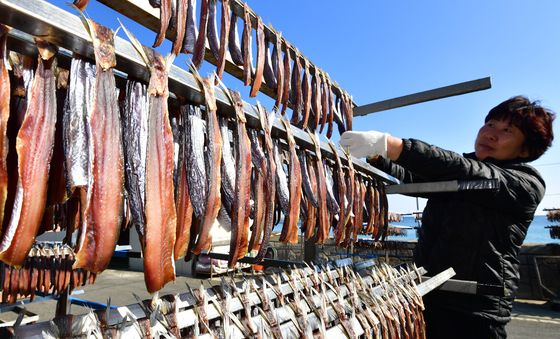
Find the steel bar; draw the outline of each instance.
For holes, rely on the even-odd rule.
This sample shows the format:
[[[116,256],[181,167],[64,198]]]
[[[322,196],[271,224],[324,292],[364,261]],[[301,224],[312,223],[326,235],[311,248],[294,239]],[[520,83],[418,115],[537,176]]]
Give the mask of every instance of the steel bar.
[[[483,90],[491,88],[491,78],[489,77],[473,80],[434,89],[394,98],[359,106],[354,109],[354,116],[362,116],[377,112],[388,110],[409,105],[435,100]]]
[[[431,278],[421,283],[421,284],[417,285],[417,289],[420,295],[424,295],[436,288],[448,280],[456,274],[453,268],[448,268],[447,270],[443,271]]]
[[[78,16],[57,7],[43,0],[0,0],[0,22],[33,36],[39,36],[45,40],[63,48],[91,59],[93,59],[93,50],[90,38]],[[204,102],[199,84],[192,74],[176,66],[171,66],[169,74],[169,85],[170,91],[194,104],[203,104]],[[115,40],[115,48],[117,56],[117,68],[124,73],[147,82],[149,78],[148,70],[129,42],[117,36]],[[400,183],[397,179],[375,168],[356,158],[353,158],[354,165],[358,170],[387,183],[393,184]],[[299,146],[312,151],[314,147],[312,141],[306,132],[292,125],[293,134]],[[216,88],[216,95],[220,113],[234,116],[234,111],[226,96],[220,88]],[[249,127],[260,128],[260,122],[258,113],[255,107],[248,103],[244,102],[244,107]],[[272,129],[275,137],[285,138],[286,134],[285,127],[277,118]],[[325,142],[321,142],[321,150],[324,157],[334,159],[332,152]],[[345,161],[345,157],[341,150],[338,150],[339,156]]]
[[[499,186],[499,182],[495,179],[483,179],[479,180],[456,180],[436,182],[420,183],[415,183],[395,185],[388,186],[386,189],[386,194],[408,194],[410,195],[427,193],[454,192],[474,190],[496,190]]]

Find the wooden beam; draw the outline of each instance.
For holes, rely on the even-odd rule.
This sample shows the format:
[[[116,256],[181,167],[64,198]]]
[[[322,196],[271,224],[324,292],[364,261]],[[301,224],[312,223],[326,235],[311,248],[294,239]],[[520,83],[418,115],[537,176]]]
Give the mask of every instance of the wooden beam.
[[[354,110],[354,116],[363,116],[368,114],[410,105],[434,100],[473,92],[491,88],[491,78],[488,77],[483,78],[434,89],[417,93],[377,102],[357,107]]]

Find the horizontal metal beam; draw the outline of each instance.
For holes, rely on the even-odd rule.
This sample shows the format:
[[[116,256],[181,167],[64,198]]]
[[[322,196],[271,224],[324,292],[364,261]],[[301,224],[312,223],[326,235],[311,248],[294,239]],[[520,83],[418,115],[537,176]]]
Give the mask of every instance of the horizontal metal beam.
[[[33,44],[29,35],[39,37],[58,46],[93,60],[94,56],[91,40],[79,17],[43,0],[0,0],[0,22],[28,34],[14,34],[11,38],[18,39],[23,43]],[[149,74],[147,69],[130,42],[115,36],[115,49],[117,57],[117,69],[127,75],[148,82]],[[193,104],[201,105],[205,103],[200,86],[194,76],[185,70],[173,65],[169,72],[169,90]],[[393,184],[400,183],[397,179],[379,170],[356,158],[352,158],[355,168],[359,171],[387,183]],[[292,125],[292,131],[297,144],[302,148],[314,151],[314,143],[306,132]],[[221,88],[215,89],[220,114],[234,116],[234,109]],[[246,114],[248,127],[261,128],[258,111],[255,106],[244,101],[244,110]],[[272,130],[273,136],[286,139],[286,130],[280,120],[276,119]],[[334,159],[334,155],[326,143],[321,141],[321,151],[323,156],[330,159]],[[341,150],[337,150],[339,156],[345,164],[347,159]]]
[[[436,182],[418,183],[403,184],[390,186],[386,188],[386,194],[414,194],[431,193],[454,192],[474,190],[497,190],[499,187],[499,182],[495,179],[481,179],[479,180],[456,180]]]
[[[425,91],[373,103],[356,107],[354,110],[354,116],[363,116],[368,114],[410,105],[434,100],[474,92],[491,88],[491,77],[486,77],[480,79],[469,81]]]

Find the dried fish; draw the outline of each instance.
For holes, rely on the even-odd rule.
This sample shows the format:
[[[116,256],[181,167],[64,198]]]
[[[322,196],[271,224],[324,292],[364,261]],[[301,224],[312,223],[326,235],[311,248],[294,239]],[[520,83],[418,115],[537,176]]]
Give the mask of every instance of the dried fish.
[[[177,7],[175,19],[175,24],[173,25],[174,29],[174,39],[172,47],[172,52],[174,55],[178,55],[182,49],[185,36],[186,32],[187,16],[188,6],[189,5],[187,0],[177,0]]]
[[[289,163],[289,209],[288,213],[284,215],[284,222],[279,241],[293,244],[298,242],[298,229],[297,225],[299,218],[300,205],[302,193],[302,182],[301,167],[298,158],[296,148],[296,143],[292,133],[291,126],[285,119],[282,119],[286,129],[290,160]]]
[[[309,68],[309,63],[306,58],[304,60],[303,67],[304,71],[304,75],[302,81],[303,81],[302,88],[303,112],[303,116],[301,126],[302,129],[306,129],[308,124],[311,109],[312,93],[311,82]]]
[[[200,18],[198,35],[194,47],[192,61],[193,65],[198,69],[201,65],[204,58],[205,50],[205,46],[207,34],[208,10],[208,0],[201,0]]]
[[[185,134],[186,156],[189,167],[189,171],[187,171],[187,176],[189,191],[194,213],[197,218],[203,218],[206,207],[206,200],[208,188],[207,172],[204,157],[205,133],[205,124],[202,118],[202,113],[200,108],[196,106],[187,105],[187,123],[186,121],[187,130]]]
[[[252,49],[252,27],[251,18],[248,6],[245,2],[244,4],[244,27],[242,35],[242,42],[241,40],[243,59],[243,75],[244,85],[247,86],[252,83],[251,82],[253,70]]]
[[[18,132],[16,144],[18,159],[18,166],[17,189],[12,209],[12,213],[0,243],[0,260],[8,264],[16,266],[22,265],[31,247],[39,228],[43,214],[43,210],[46,204],[48,175],[54,140],[56,117],[56,88],[53,63],[56,50],[53,46],[38,40],[40,56],[36,75],[34,76],[29,102],[22,125]]]
[[[282,98],[279,102],[282,104],[281,115],[284,116],[286,112],[287,106],[288,108],[288,103],[290,96],[291,71],[292,64],[290,47],[287,41],[284,38],[284,57],[283,61],[284,79],[284,84],[282,92]]]
[[[315,156],[312,161],[312,165],[314,166],[317,176],[318,194],[318,200],[319,204],[318,209],[318,222],[319,228],[317,236],[317,243],[323,243],[328,238],[330,225],[328,214],[327,201],[327,197],[326,176],[322,162],[322,158],[320,144],[316,135],[308,132],[315,146]]]
[[[314,208],[317,208],[318,206],[317,196],[316,189],[313,188],[312,181],[311,177],[308,170],[307,160],[307,156],[306,152],[301,151],[298,156],[301,167],[302,179],[303,193],[304,191],[306,197]],[[314,178],[314,182],[316,185],[316,178]]]
[[[183,129],[182,138],[179,149],[178,175],[176,204],[177,214],[176,239],[174,247],[174,259],[176,260],[186,255],[191,237],[191,229],[193,222],[193,205],[191,200],[188,182],[188,173],[190,170],[189,164],[187,160],[186,142],[188,138],[186,135],[186,126],[182,126]],[[185,105],[181,107],[181,113],[183,121],[187,119],[187,114],[188,106]]]
[[[221,183],[220,163],[222,155],[222,140],[217,119],[217,111],[216,100],[214,90],[214,78],[202,79],[198,78],[203,88],[207,111],[206,110],[206,117],[207,148],[205,153],[206,157],[207,173],[207,185],[206,206],[202,223],[196,245],[191,252],[199,255],[201,251],[209,249],[211,244],[211,237],[210,230],[215,221],[221,206],[221,195],[220,191]]]
[[[276,98],[274,106],[274,110],[278,111],[283,97],[285,80],[284,72],[284,68],[282,64],[282,51],[281,49],[282,33],[276,33],[276,41],[273,49],[272,58],[273,70],[277,80],[276,94]]]
[[[90,20],[86,20],[86,24],[92,37],[96,60],[96,77],[95,92],[93,100],[93,108],[89,116],[89,179],[84,217],[80,230],[75,262],[73,268],[81,268],[96,273],[103,271],[108,265],[113,253],[120,231],[123,201],[122,191],[124,184],[124,157],[122,147],[122,141],[119,109],[115,92],[116,84],[112,69],[117,64],[114,50],[113,31]]]
[[[197,40],[197,35],[196,18],[196,0],[187,0],[187,12],[185,20],[186,20],[185,27],[185,33],[182,50],[185,53],[189,53],[193,54],[195,50],[195,44]]]
[[[217,10],[217,0],[208,0],[208,11],[207,32],[207,36],[208,44],[213,55],[216,60],[220,59],[219,58],[219,51],[220,47],[219,44],[219,40],[217,28],[216,14]]]
[[[231,216],[233,203],[235,195],[236,171],[236,163],[233,151],[231,147],[230,135],[228,127],[228,119],[225,117],[220,117],[219,122],[222,141],[222,151],[221,168],[222,182],[221,186],[222,192],[222,204],[229,216]]]
[[[230,27],[230,21],[229,0],[222,0],[221,15],[220,43],[220,47],[218,52],[217,63],[217,76],[221,79],[225,68],[226,60],[226,50],[228,47],[228,35]]]
[[[89,0],[74,0],[73,3],[73,5],[77,7],[80,11],[84,11],[87,6],[89,2]]]
[[[232,10],[231,16],[229,33],[228,42],[228,47],[232,60],[236,65],[240,66],[244,65],[243,56],[241,49],[241,45],[239,37],[238,28],[238,23],[237,25],[238,18],[237,14]]]
[[[279,142],[277,139],[274,143],[274,159],[276,167],[276,172],[277,194],[279,202],[279,205],[284,215],[288,215],[290,208],[290,195],[287,176],[283,166],[282,157],[279,150]]]
[[[294,60],[294,64],[291,76],[291,84],[290,101],[292,105],[292,114],[291,123],[297,126],[301,118],[301,114],[303,109],[302,86],[302,79],[301,81],[302,73],[302,65],[300,60],[301,56],[297,50],[296,52],[296,56]]]
[[[318,127],[321,120],[321,116],[322,108],[321,99],[322,77],[320,76],[320,72],[316,67],[313,75],[311,83],[312,91],[311,101],[312,117],[312,121],[310,122],[312,130],[316,130]]]
[[[145,197],[146,155],[148,132],[148,115],[149,99],[146,85],[133,80],[128,80],[126,88],[126,99],[122,114],[125,163],[125,185],[127,193],[128,206],[131,216],[131,224],[134,225],[139,235],[139,239],[143,248],[145,240]]]
[[[231,98],[236,114],[236,135],[237,139],[236,146],[236,152],[237,156],[235,180],[235,193],[232,212],[230,251],[228,261],[228,265],[230,268],[234,267],[238,259],[242,258],[246,255],[248,247],[248,236],[250,207],[249,205],[251,180],[250,182],[251,166],[251,146],[246,127],[246,120],[243,108],[243,102],[238,92],[230,91]]]
[[[272,59],[270,52],[270,42],[266,38],[264,43],[265,47],[265,51],[264,55],[265,55],[264,69],[263,73],[265,81],[268,87],[275,90],[277,89],[277,82],[275,72],[273,69],[273,63],[271,57]]]
[[[336,148],[334,144],[329,140],[329,145],[335,157],[336,170],[335,168],[336,176],[336,181],[338,197],[339,209],[338,215],[338,219],[334,234],[335,236],[335,242],[338,246],[344,242],[345,234],[346,210],[344,204],[345,199],[346,201],[346,186],[342,164]]]
[[[264,134],[264,138],[263,147],[267,164],[267,169],[264,188],[265,192],[266,209],[265,216],[263,234],[260,247],[255,259],[258,261],[262,260],[267,250],[270,237],[273,228],[276,194],[276,178],[277,165],[276,165],[274,148],[271,135],[271,131],[274,120],[274,114],[272,111],[268,117],[263,106],[257,103],[257,109],[259,113],[259,117]]]
[[[331,172],[331,170],[329,166],[327,166],[326,161],[323,161],[323,163],[325,174],[327,193],[327,207],[329,211],[331,214],[335,214],[339,213],[340,209],[339,205],[335,197],[333,189],[334,184],[333,179]]]
[[[257,38],[257,57],[255,74],[251,86],[250,97],[255,97],[259,91],[262,84],[264,70],[265,60],[265,47],[264,26],[261,18],[257,16],[257,26],[256,30]]]
[[[172,13],[172,0],[161,0],[160,11],[160,26],[155,41],[153,45],[154,48],[160,46],[163,41],[164,41],[166,34],[170,21]]]
[[[10,114],[10,78],[8,70],[8,60],[7,39],[9,30],[8,26],[0,25],[0,109],[0,233],[1,233],[4,216],[4,212],[8,191],[8,167],[7,160],[9,145],[7,133],[8,121]]]

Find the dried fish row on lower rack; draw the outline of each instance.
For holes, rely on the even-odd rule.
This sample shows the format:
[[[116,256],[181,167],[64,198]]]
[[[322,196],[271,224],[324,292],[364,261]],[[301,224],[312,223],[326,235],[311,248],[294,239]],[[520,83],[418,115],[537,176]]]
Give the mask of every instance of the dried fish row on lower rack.
[[[337,334],[346,337],[362,337],[385,338],[383,332],[396,334],[405,332],[415,338],[422,338],[423,326],[420,311],[422,307],[421,297],[455,274],[451,269],[419,285],[413,281],[425,271],[421,268],[396,269],[388,266],[379,266],[360,272],[355,272],[352,267],[295,269],[280,273],[275,277],[248,277],[243,281],[236,284],[223,279],[221,285],[206,289],[202,286],[179,295],[170,295],[159,298],[156,294],[153,299],[99,313],[98,318],[103,317],[98,324],[128,334],[137,331],[135,337],[144,337],[157,331],[187,337],[197,336],[242,338],[256,335],[287,338],[307,336],[314,334],[323,337]],[[30,337],[50,329],[52,325],[46,322],[22,326],[16,329],[17,334]],[[73,316],[74,323],[82,318],[91,316]],[[227,318],[228,334],[222,331]],[[399,312],[398,304],[405,312]]]

